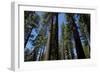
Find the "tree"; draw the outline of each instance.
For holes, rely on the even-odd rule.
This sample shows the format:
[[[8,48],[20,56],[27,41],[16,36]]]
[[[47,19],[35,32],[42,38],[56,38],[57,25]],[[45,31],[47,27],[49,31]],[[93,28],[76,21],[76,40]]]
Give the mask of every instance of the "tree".
[[[83,46],[86,58],[90,58],[90,18],[89,14],[80,14],[78,23],[80,27],[81,36],[83,41]],[[87,18],[87,22],[86,20]]]
[[[61,54],[63,59],[71,59],[72,58],[71,53],[71,49],[73,48],[72,39],[72,34],[70,26],[70,24],[66,24],[62,23],[62,37],[61,35],[62,43],[61,41],[62,45],[62,54]]]
[[[24,34],[25,38],[24,41],[25,39],[24,47],[27,48],[29,48],[25,45],[29,42],[32,44],[32,48],[30,53],[30,48],[29,50],[25,49],[27,51],[23,51],[25,52],[25,61],[35,61],[50,60],[73,59],[77,59],[75,58],[82,59],[88,58],[90,57],[89,42],[90,37],[89,27],[87,26],[91,25],[89,23],[90,19],[88,15],[87,14],[83,14],[67,13],[63,13],[65,17],[66,18],[61,18],[65,20],[59,20],[58,16],[59,16],[60,13],[52,12],[41,12],[25,11],[25,21],[24,19],[25,27]],[[87,23],[85,19],[85,17],[88,21]],[[59,27],[60,26],[62,27]]]
[[[61,38],[59,45],[60,43],[60,51],[61,59],[64,59],[65,57],[64,50],[65,52],[64,47],[65,49],[64,42],[64,37],[65,35],[64,34],[65,30],[64,32],[65,26],[63,21],[61,28],[61,36],[60,40]]]
[[[45,46],[47,42],[47,37],[45,36],[45,30],[42,27],[37,37],[36,37],[36,39],[33,41],[33,45],[35,46],[35,49],[38,49],[38,52],[37,53],[40,53],[38,54],[40,59],[41,58],[40,56],[42,56],[43,53],[41,53],[42,52],[41,50],[44,50],[45,49]],[[40,55],[41,54],[41,55]]]
[[[77,31],[77,26],[76,26],[74,18],[74,14],[70,13],[68,14],[67,15],[67,19],[71,27],[72,33],[73,31],[73,36],[75,41],[75,45],[78,58],[79,59],[84,59],[85,57],[85,56],[81,42],[78,30]]]
[[[50,55],[49,56],[49,60],[58,60],[59,59],[58,52],[58,13],[52,13],[52,19],[51,17],[52,21],[52,25],[51,28],[52,26],[51,35],[50,45],[50,49],[49,53]]]
[[[52,60],[58,59],[58,14],[56,13],[47,13],[44,15],[44,19],[47,19],[45,20],[48,25],[49,23],[49,30],[48,35],[48,39],[46,51],[45,59],[49,60],[47,59]]]
[[[44,54],[44,59],[47,60],[49,59],[49,55],[50,45],[51,36],[52,26],[52,22],[51,24],[52,20],[51,22],[52,14],[47,12],[47,14],[46,12],[43,16],[43,23],[47,25],[48,27],[47,33],[48,32],[47,34],[48,36],[46,47],[45,56]]]
[[[37,28],[39,26],[39,22],[40,18],[39,17],[35,12],[31,11],[24,11],[24,30],[25,28],[24,33],[24,48],[25,48],[31,34],[31,32],[33,28]]]
[[[88,35],[90,40],[90,14],[81,14],[80,17],[80,22],[84,23],[86,27],[86,29],[88,33]]]

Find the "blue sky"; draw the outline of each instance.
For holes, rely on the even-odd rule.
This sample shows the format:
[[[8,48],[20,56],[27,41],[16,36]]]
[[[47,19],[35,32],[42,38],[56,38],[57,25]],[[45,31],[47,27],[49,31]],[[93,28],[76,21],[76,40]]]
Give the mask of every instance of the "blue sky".
[[[27,45],[26,45],[28,49],[34,48],[33,47],[31,41],[28,41]],[[36,36],[33,37],[35,38],[31,38],[34,40],[36,38],[37,34],[35,31],[35,29],[32,29],[32,30],[31,34]],[[29,39],[30,39],[30,38],[29,37]]]

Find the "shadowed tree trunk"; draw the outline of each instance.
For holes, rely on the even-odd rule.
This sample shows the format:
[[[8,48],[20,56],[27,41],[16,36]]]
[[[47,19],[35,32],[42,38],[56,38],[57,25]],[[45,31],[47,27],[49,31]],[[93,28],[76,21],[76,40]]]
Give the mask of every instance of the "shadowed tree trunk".
[[[52,38],[53,25],[53,14],[52,13],[48,13],[44,15],[44,17],[46,21],[45,20],[46,23],[44,24],[48,24],[49,27],[48,30],[49,28],[48,33],[48,37],[45,51],[44,60],[49,60],[50,59],[50,55],[51,51],[50,53],[52,47],[51,42],[53,41],[51,40]]]
[[[54,26],[55,28],[54,36],[56,37],[54,37],[55,41],[55,55],[57,61],[59,59],[58,48],[59,50],[58,43],[58,37],[59,39],[58,34],[58,13],[55,13],[56,21]]]
[[[70,14],[68,15],[69,17],[71,28],[72,29],[75,42],[76,51],[77,53],[78,59],[84,59],[85,57],[85,56],[81,42],[78,30],[77,31],[77,26],[76,26],[74,18],[74,14]]]
[[[89,47],[84,50],[88,50],[88,53],[86,51],[85,54],[88,59],[90,56],[89,54],[90,54],[90,14],[82,14],[80,15],[80,19],[79,19],[79,26],[80,26],[80,30],[82,34],[81,34],[84,40],[84,45],[85,47]],[[87,55],[88,54],[88,55]]]
[[[50,43],[49,56],[49,60],[58,60],[58,13],[53,13],[51,19],[51,25],[50,29],[51,27],[50,34],[51,34],[50,37]]]
[[[49,58],[49,52],[51,47],[50,46],[51,34],[52,26],[52,22],[50,25],[50,29],[49,29],[47,42],[46,49],[44,57],[44,60],[48,60]]]
[[[53,14],[52,14],[50,27],[50,35],[51,33],[50,38],[49,44],[50,42],[49,46],[50,44],[49,49],[50,47],[49,52],[49,60],[53,59],[53,55],[52,57],[53,53],[52,54],[54,44],[53,41]]]
[[[81,16],[82,19],[85,24],[86,24],[88,33],[89,33],[89,40],[90,38],[90,14],[85,14]]]

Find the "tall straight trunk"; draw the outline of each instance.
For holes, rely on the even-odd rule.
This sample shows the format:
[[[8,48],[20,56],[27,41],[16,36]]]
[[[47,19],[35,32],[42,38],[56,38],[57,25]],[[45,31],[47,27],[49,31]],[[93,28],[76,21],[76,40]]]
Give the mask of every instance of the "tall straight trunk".
[[[49,49],[49,60],[51,60],[53,56],[52,57],[53,53],[52,55],[53,44],[54,46],[53,41],[53,14],[51,18],[51,22],[50,33],[50,37],[49,46],[50,44]]]
[[[58,58],[58,15],[59,14],[54,13],[50,14],[51,16],[50,17],[50,21],[49,19],[50,23],[50,30],[48,34],[48,38],[46,51],[45,56],[45,60],[49,60],[47,59],[52,60],[57,60]],[[56,20],[55,21],[55,19],[56,19]]]
[[[81,28],[80,29],[82,29],[82,25],[84,26],[84,31],[81,32],[84,34],[83,37],[85,37],[85,41],[87,41],[88,44],[88,50],[89,50],[89,53],[88,54],[90,54],[90,14],[82,14],[82,15],[80,15],[80,22],[82,23],[80,24]],[[81,25],[81,24],[83,24]],[[89,56],[90,57],[90,56]]]
[[[65,59],[65,52],[64,54],[65,50],[64,47],[65,49],[64,44],[64,32],[62,32],[63,34],[62,33],[63,38],[62,43],[62,48],[61,52],[62,50],[61,55],[61,59]],[[62,28],[62,30],[63,30],[63,29]]]
[[[87,30],[89,34],[89,41],[90,39],[90,15],[88,14],[89,15],[84,15],[84,20],[87,27]]]
[[[65,27],[64,22],[61,27],[61,31],[62,29],[61,34],[61,43],[62,43],[60,52],[61,54],[61,59],[65,59],[65,51],[64,47],[65,49],[64,42],[64,31]]]
[[[75,15],[70,14],[70,23],[72,27],[73,34],[75,42],[76,49],[77,53],[78,59],[84,59],[85,57],[85,56],[81,42],[78,30],[77,29],[77,25],[76,27],[75,21],[73,17]]]
[[[50,24],[49,26],[51,27],[49,27],[48,38],[46,48],[45,55],[44,56],[44,60],[51,60],[52,58],[52,51],[53,45],[52,41],[53,37],[53,14],[51,13],[47,15],[49,16],[48,20]]]
[[[50,43],[50,47],[49,56],[49,60],[58,60],[59,59],[58,56],[59,58],[58,53],[58,13],[53,13],[52,18],[51,17],[52,21],[51,25],[52,23],[51,28],[51,32]]]
[[[90,14],[82,14],[83,15],[80,15],[82,21],[83,19],[82,23],[85,23],[87,30],[86,28],[89,38],[88,36],[90,42],[90,33],[91,35],[90,30],[90,20],[91,22],[90,18]]]
[[[89,48],[89,52],[90,50],[90,33],[91,35],[90,30],[91,30],[90,27],[90,15],[88,15],[84,17],[85,22],[87,27],[87,32],[88,30],[87,34],[85,31],[86,35],[86,37],[88,42]],[[88,38],[89,38],[89,39],[88,40]]]
[[[59,52],[58,48],[59,50],[58,43],[58,13],[55,14],[56,18],[55,29],[55,48],[56,58],[58,61],[59,57],[59,53],[57,52]]]
[[[51,34],[49,30],[48,34],[48,38],[46,47],[45,51],[44,60],[48,60],[49,59],[49,55],[50,45],[50,38]],[[50,25],[50,27],[51,27],[51,26]]]

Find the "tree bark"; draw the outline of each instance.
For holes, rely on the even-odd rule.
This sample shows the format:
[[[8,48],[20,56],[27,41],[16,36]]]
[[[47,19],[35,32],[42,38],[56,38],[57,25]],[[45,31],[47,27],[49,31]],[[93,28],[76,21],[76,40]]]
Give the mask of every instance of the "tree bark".
[[[84,59],[85,57],[85,56],[81,42],[80,37],[78,32],[77,27],[75,23],[75,21],[73,17],[75,15],[70,14],[70,23],[72,27],[73,34],[75,42],[76,49],[77,53],[78,59]]]
[[[53,44],[53,14],[51,17],[51,21],[50,34],[50,39],[49,44],[50,42],[49,46],[50,44],[49,49],[49,60],[53,59],[52,58],[52,54]]]
[[[56,58],[58,61],[59,57],[59,53],[58,48],[59,50],[58,39],[59,37],[58,36],[59,32],[58,34],[58,13],[55,14],[56,18],[55,29],[55,48]]]

